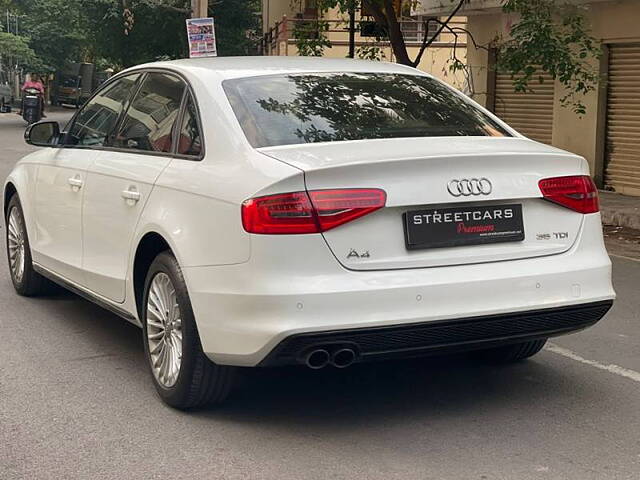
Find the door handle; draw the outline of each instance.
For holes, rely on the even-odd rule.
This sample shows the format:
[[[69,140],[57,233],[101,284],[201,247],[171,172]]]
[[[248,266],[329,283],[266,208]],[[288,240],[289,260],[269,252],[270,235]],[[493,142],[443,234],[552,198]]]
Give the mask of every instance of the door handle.
[[[134,188],[136,187],[129,187],[129,189],[127,190],[122,191],[121,196],[122,194],[122,198],[126,200],[128,204],[133,204],[139,201],[141,197],[141,194]]]
[[[80,189],[83,185],[83,181],[79,175],[74,176],[68,179],[68,183],[72,188],[73,191],[79,191]]]

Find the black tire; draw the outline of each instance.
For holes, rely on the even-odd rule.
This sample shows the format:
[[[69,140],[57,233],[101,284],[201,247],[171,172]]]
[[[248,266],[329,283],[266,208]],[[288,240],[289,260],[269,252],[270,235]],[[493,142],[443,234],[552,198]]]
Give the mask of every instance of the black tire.
[[[511,363],[521,361],[530,357],[540,352],[548,340],[543,338],[542,340],[538,340],[503,346],[474,352],[476,356],[485,361],[496,363]]]
[[[15,210],[18,215],[19,224],[24,240],[24,271],[22,277],[19,279],[15,277],[13,269],[9,268],[12,281],[17,294],[28,297],[37,296],[46,292],[46,287],[49,285],[46,279],[36,272],[33,267],[30,245],[27,233],[23,211],[17,194],[13,194],[7,206],[5,221],[5,243],[9,265],[11,265],[9,250],[9,219],[11,212]]]
[[[167,251],[158,255],[151,265],[146,277],[141,314],[141,318],[143,325],[143,339],[145,354],[153,382],[158,393],[164,402],[173,407],[182,410],[200,407],[209,404],[220,403],[226,399],[235,383],[236,371],[234,367],[218,365],[209,360],[203,352],[188,292],[179,264],[171,252]],[[168,388],[160,383],[153,372],[149,343],[147,339],[148,322],[147,315],[147,307],[150,289],[153,279],[160,273],[165,273],[169,278],[174,288],[182,322],[182,354],[178,376],[174,385]]]

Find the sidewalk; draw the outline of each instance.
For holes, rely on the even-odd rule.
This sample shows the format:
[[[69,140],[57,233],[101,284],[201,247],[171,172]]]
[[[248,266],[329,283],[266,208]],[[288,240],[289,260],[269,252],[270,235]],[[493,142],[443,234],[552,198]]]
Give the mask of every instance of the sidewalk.
[[[640,230],[640,197],[625,196],[620,194],[603,191],[599,192],[600,197],[601,211],[603,224]]]

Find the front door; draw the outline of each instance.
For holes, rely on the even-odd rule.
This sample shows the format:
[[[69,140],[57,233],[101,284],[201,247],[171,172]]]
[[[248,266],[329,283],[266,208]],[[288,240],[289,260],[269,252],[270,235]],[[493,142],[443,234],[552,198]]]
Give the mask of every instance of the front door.
[[[38,264],[72,282],[82,283],[83,277],[81,268],[82,260],[81,211],[87,170],[93,159],[94,151],[69,148],[61,148],[42,164],[38,166],[35,189],[35,237],[32,242],[33,260]]]
[[[133,74],[110,83],[80,110],[70,124],[65,140],[65,145],[38,167],[35,194],[36,203],[35,210],[36,234],[33,249],[35,262],[70,281],[81,285],[85,285],[85,276],[82,267],[83,250],[82,227],[82,215],[86,186],[88,169],[100,153],[98,148],[103,147],[112,133],[129,97],[133,91],[140,74]]]
[[[120,302],[125,301],[125,282],[128,269],[131,243],[138,220],[151,193],[156,180],[171,160],[173,148],[174,125],[178,115],[185,87],[184,82],[174,75],[154,72],[146,75],[121,124],[110,145],[114,151],[101,151],[89,170],[84,200],[83,221],[84,268],[87,287],[94,292],[113,301]]]

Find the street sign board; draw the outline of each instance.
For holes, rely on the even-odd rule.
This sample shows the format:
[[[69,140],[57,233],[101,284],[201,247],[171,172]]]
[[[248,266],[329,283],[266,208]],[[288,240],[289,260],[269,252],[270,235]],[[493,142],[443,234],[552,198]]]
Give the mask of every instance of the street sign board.
[[[214,18],[192,18],[186,20],[189,48],[189,54],[190,58],[217,56],[216,41],[215,37],[214,22]]]

